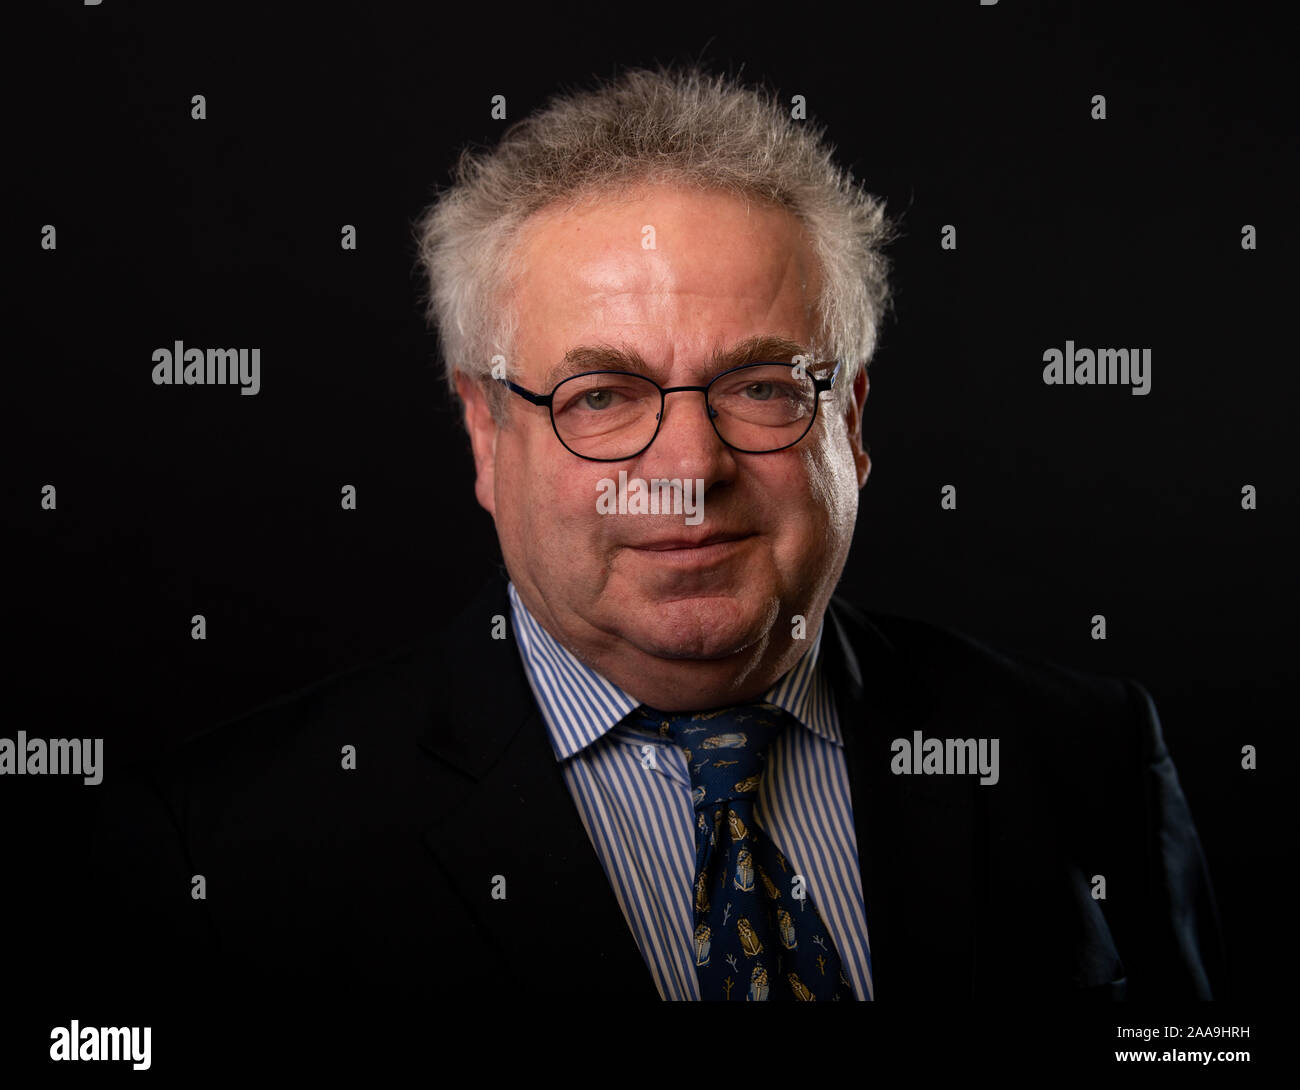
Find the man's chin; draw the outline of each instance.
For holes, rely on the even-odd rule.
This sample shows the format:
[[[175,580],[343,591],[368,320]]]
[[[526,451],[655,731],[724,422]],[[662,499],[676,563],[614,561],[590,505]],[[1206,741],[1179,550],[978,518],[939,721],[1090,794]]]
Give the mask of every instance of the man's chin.
[[[648,603],[620,615],[618,626],[621,636],[644,653],[668,660],[722,660],[742,653],[763,640],[779,612],[775,599],[764,603],[727,597],[702,597],[662,603]]]

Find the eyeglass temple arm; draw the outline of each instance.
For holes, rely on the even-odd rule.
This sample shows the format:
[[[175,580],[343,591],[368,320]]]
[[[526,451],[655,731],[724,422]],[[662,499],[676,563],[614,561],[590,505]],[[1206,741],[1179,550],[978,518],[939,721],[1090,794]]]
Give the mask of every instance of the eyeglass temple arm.
[[[496,380],[517,394],[535,405],[549,408],[553,394],[540,395],[528,390],[505,378],[500,378]]]

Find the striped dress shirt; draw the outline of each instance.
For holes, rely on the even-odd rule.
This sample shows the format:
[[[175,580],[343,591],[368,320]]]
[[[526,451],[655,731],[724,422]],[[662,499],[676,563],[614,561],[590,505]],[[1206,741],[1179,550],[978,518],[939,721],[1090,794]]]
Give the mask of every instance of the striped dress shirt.
[[[658,735],[642,733],[621,722],[639,702],[580,661],[545,630],[527,610],[511,582],[508,591],[523,664],[564,779],[630,929],[663,1000],[699,1000],[694,951],[695,818],[685,752]],[[762,699],[789,712],[804,729],[784,731],[769,751],[756,809],[758,824],[805,879],[805,886],[833,941],[856,999],[872,998],[871,961],[842,734],[833,696],[820,670],[821,629],[802,659]]]

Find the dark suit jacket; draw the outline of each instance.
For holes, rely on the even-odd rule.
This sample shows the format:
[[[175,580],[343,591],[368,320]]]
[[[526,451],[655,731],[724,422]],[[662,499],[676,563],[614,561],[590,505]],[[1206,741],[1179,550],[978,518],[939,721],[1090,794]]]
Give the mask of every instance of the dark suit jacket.
[[[455,623],[417,647],[327,680],[213,731],[104,785],[95,854],[114,884],[119,925],[132,931],[132,976],[158,987],[203,978],[209,987],[285,998],[403,996],[419,999],[657,999],[657,993],[561,777],[512,638],[490,639],[492,615],[510,616],[504,581],[495,579]],[[1150,698],[1138,684],[1031,663],[930,624],[863,613],[837,598],[828,612],[823,648],[844,731],[877,1000],[1210,998],[1222,972],[1217,922],[1202,851]],[[976,776],[894,775],[891,741],[923,736],[1000,739],[1000,782],[983,787]],[[1092,897],[1093,875],[1105,876],[1105,900]],[[206,899],[191,896],[195,874],[206,880]],[[355,771],[342,767],[345,746],[355,746]],[[505,877],[505,899],[491,896],[497,875]]]

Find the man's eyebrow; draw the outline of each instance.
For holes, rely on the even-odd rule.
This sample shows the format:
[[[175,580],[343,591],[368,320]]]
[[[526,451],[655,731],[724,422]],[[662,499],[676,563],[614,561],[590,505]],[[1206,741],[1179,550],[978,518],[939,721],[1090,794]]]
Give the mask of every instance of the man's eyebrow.
[[[644,359],[633,349],[619,349],[609,345],[580,345],[569,350],[558,364],[546,374],[543,389],[549,391],[562,380],[584,372],[602,370],[628,371],[645,374],[651,369]]]
[[[796,355],[807,356],[810,367],[815,361],[809,347],[785,338],[766,335],[759,335],[739,342],[729,348],[716,350],[713,354],[711,362],[712,374],[751,363],[764,362],[791,363]]]
[[[580,345],[569,350],[560,362],[545,375],[543,389],[548,391],[564,379],[589,371],[610,370],[648,374],[652,368],[635,349],[627,348],[620,349],[609,345]],[[813,357],[809,347],[786,338],[769,335],[756,335],[728,347],[714,350],[705,369],[709,377],[732,368],[755,362],[771,362],[790,363],[796,355],[806,355],[812,363]]]

